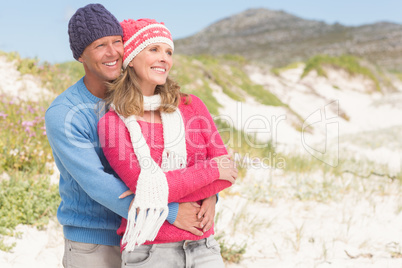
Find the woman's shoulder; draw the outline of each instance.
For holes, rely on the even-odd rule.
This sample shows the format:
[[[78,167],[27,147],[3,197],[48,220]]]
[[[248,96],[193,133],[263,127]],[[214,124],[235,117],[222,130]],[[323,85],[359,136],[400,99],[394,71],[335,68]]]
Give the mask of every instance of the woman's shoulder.
[[[187,106],[198,109],[196,108],[201,105],[201,106],[205,106],[205,105],[201,99],[195,95],[191,94],[186,94],[181,97],[181,106]]]
[[[106,125],[110,125],[111,123],[115,124],[121,121],[116,119],[120,119],[117,113],[113,110],[110,110],[107,112],[99,119],[98,126],[102,125],[102,126]]]
[[[112,109],[111,109],[105,113],[104,116],[102,116],[100,120],[104,120],[108,118],[110,118],[119,117],[117,113]]]

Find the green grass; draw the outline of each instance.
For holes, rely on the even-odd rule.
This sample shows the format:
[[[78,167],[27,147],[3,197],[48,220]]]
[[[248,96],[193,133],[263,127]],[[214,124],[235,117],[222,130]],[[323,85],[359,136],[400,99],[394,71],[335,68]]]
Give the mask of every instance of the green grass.
[[[175,62],[174,67],[171,73],[173,77],[177,80],[182,87],[182,91],[188,93],[192,93],[200,97],[206,104],[211,113],[217,115],[220,105],[217,100],[213,97],[212,90],[209,85],[211,83],[218,85],[227,96],[236,101],[240,102],[244,102],[246,96],[251,96],[258,102],[266,105],[277,106],[286,106],[273,94],[263,87],[252,82],[244,70],[244,66],[248,64],[246,60],[240,56],[233,55],[213,56],[208,55],[190,56],[175,55]]]
[[[225,240],[223,235],[219,235],[215,237],[218,242],[220,246],[221,251],[221,255],[224,261],[230,263],[240,263],[246,251],[247,245],[247,244],[240,245],[236,244],[233,244],[229,245]]]
[[[193,58],[186,57],[179,55],[175,55],[175,59],[174,66],[170,73],[173,78],[178,82],[181,87],[181,91],[189,94],[193,94],[200,98],[204,102],[208,109],[210,113],[215,115],[219,114],[219,109],[221,106],[212,93],[213,92],[209,85],[207,77],[205,73],[206,72]]]
[[[4,242],[4,236],[15,236],[15,227],[20,224],[31,225],[35,226],[40,229],[44,228],[48,223],[50,218],[55,216],[60,200],[57,185],[50,185],[48,176],[44,175],[31,176],[33,175],[27,172],[15,171],[9,172],[10,179],[0,180],[0,250],[7,251],[11,250],[16,244],[8,245]]]
[[[66,62],[60,64],[50,65],[47,71],[42,74],[41,78],[43,82],[45,87],[57,94],[59,94],[69,87],[75,83],[81,78],[83,77],[85,73],[82,64],[76,61],[72,61]]]
[[[44,119],[45,110],[49,105],[51,100],[31,101],[25,101],[17,97],[15,98],[5,95],[0,95],[0,172],[2,179],[0,179],[0,250],[10,251],[16,244],[8,245],[4,240],[4,236],[15,236],[15,227],[19,224],[33,225],[42,228],[47,224],[50,217],[54,217],[60,201],[58,186],[49,184],[49,176],[52,172],[53,159],[51,149],[48,143]],[[49,88],[57,81],[61,84],[66,84],[61,73],[68,74],[66,65],[51,65],[47,63],[39,64],[37,59],[21,59],[17,53],[2,53],[8,60],[14,61],[17,69],[23,74],[30,74],[40,78],[44,84],[48,84]],[[53,90],[57,93],[62,90]]]
[[[272,67],[271,72],[279,77],[280,73],[288,70],[294,69],[299,67],[302,63],[298,62],[293,62],[295,63],[292,63],[284,67],[279,67],[273,68]]]
[[[236,83],[232,80],[238,79],[233,75],[231,75],[226,67],[224,58],[215,57],[206,55],[196,56],[195,59],[203,64],[204,68],[204,72],[209,81],[213,82],[221,87],[223,92],[231,98],[236,101],[243,102],[244,98],[243,94],[240,89],[236,87]]]
[[[337,57],[333,57],[326,55],[318,55],[309,59],[306,63],[304,71],[301,77],[303,77],[313,70],[317,70],[316,71],[318,75],[326,77],[327,75],[323,67],[323,66],[327,65],[332,66],[346,70],[349,74],[354,75],[360,74],[367,77],[373,81],[375,85],[377,91],[381,91],[380,84],[378,79],[371,70],[365,67],[360,64],[358,58],[348,55],[344,55]]]
[[[40,103],[40,102],[23,101],[17,98],[12,98],[2,94],[0,105],[0,127],[2,130],[0,133],[0,153],[2,157],[0,159],[0,173],[15,170],[23,171],[32,174],[38,174],[47,173],[46,163],[52,162],[52,156],[50,147],[47,140],[44,117],[45,110],[47,106],[47,102]]]

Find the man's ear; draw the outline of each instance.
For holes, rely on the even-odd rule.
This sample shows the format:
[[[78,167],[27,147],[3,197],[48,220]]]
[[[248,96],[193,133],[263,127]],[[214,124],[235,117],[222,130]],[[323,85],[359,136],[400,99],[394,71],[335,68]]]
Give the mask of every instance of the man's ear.
[[[79,57],[78,60],[80,63],[83,63],[83,61],[82,57]]]

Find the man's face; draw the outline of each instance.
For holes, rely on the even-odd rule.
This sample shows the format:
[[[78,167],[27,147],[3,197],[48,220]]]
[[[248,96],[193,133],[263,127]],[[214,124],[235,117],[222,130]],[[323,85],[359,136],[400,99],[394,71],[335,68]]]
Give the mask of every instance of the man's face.
[[[89,79],[96,83],[102,82],[111,81],[115,79],[120,75],[122,64],[122,59],[124,51],[123,43],[121,36],[107,36],[96,40],[94,42],[87,46],[79,59],[80,62],[82,62],[86,73],[86,79]]]

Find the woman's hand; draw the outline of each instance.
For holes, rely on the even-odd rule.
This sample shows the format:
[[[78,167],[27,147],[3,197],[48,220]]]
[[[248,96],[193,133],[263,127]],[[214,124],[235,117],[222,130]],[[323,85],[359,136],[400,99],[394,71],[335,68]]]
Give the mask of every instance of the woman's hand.
[[[222,156],[216,157],[212,159],[216,162],[218,167],[220,176],[219,179],[222,180],[226,180],[234,184],[236,179],[238,175],[238,171],[235,165],[235,162],[228,155],[224,155]]]
[[[125,191],[123,194],[122,193],[119,197],[119,199],[120,199],[124,198],[133,194],[134,193],[130,190]],[[130,211],[131,209],[131,208],[135,199],[133,197],[133,199],[130,204],[129,209]],[[137,214],[139,213],[139,209],[137,207]]]
[[[208,231],[212,226],[214,222],[215,212],[215,207],[217,199],[216,195],[213,195],[203,200],[200,211],[199,211],[198,215],[198,219],[202,220],[200,224],[200,228],[202,229],[204,233]]]
[[[195,235],[199,236],[203,236],[203,232],[198,229],[200,225],[201,219],[198,219],[197,215],[199,214],[200,209],[200,205],[199,205],[195,202],[187,202],[183,203],[179,203],[179,208],[175,222],[172,224],[176,227],[180,229],[188,231]]]
[[[119,199],[122,199],[133,194],[134,193],[130,190],[125,191],[123,194],[122,193],[119,197]]]

